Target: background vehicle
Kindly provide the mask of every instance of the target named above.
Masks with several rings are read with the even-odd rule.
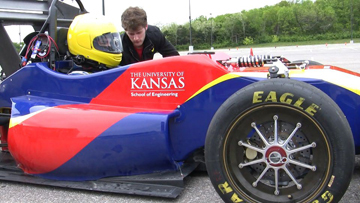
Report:
[[[175,197],[181,192],[183,178],[204,162],[214,187],[225,202],[253,201],[287,202],[338,201],[346,190],[351,178],[354,156],[359,150],[359,75],[336,67],[310,64],[302,61],[294,63],[282,57],[251,57],[231,59],[217,53],[200,53],[145,62],[85,75],[67,75],[76,67],[60,50],[58,55],[35,59],[24,67],[15,70],[4,68],[7,78],[1,82],[0,105],[1,109],[2,173],[1,179],[39,184],[132,194]],[[57,29],[47,31],[59,44],[64,43],[59,37]],[[45,22],[45,28],[51,28],[53,15],[51,11],[49,17]],[[53,1],[49,10],[55,9],[57,4]]]

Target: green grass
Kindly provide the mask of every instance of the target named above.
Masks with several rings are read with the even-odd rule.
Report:
[[[286,42],[266,43],[261,44],[243,45],[229,47],[217,48],[215,49],[223,49],[242,48],[253,48],[272,47],[292,46],[310,45],[333,44],[345,44],[345,43],[349,44],[350,42],[350,38],[348,39],[326,40],[318,40],[308,41],[290,42]],[[360,43],[360,38],[355,38],[354,40],[353,38],[354,43]],[[187,45],[186,48],[183,50],[182,49],[178,49],[178,51],[185,51],[189,50],[188,49]],[[200,50],[198,49],[195,43],[194,48],[196,50]]]
[[[312,45],[323,44],[335,44],[350,43],[350,39],[340,39],[336,40],[321,40],[309,41],[291,42],[285,42],[267,43],[262,44],[244,45],[238,46],[238,48],[248,48],[271,47],[290,46]],[[357,39],[353,39],[354,43],[360,43],[360,38],[355,38]]]

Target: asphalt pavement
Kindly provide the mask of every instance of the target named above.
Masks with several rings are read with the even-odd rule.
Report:
[[[68,202],[87,203],[99,202],[106,203],[116,202],[137,203],[163,202],[182,203],[188,202],[205,203],[211,202],[213,203],[222,202],[212,186],[209,178],[205,172],[197,172],[185,178],[185,188],[181,195],[175,199],[158,198],[95,192],[33,185],[8,182],[0,182],[0,203],[8,203],[27,203],[31,202],[42,203],[64,203]],[[301,59],[313,60],[325,64],[330,64],[351,70],[360,73],[360,44],[356,43],[352,44],[343,42],[343,44],[325,45],[280,47],[260,48],[254,48],[252,52],[256,55],[280,55],[284,56],[290,60],[303,60]],[[356,203],[360,202],[360,155],[357,155],[353,178],[347,191],[340,202],[343,203]],[[234,57],[248,55],[250,54],[250,48],[242,49],[232,48],[234,49],[225,49],[221,50]],[[188,52],[181,52],[182,56]]]

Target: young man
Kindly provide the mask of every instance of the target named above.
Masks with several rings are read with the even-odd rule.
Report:
[[[164,57],[180,55],[175,48],[165,37],[158,27],[149,25],[147,23],[147,17],[146,12],[142,9],[138,7],[130,7],[125,10],[121,17],[122,25],[126,33],[122,35],[123,53],[122,59],[120,65],[125,65],[142,61],[149,60],[153,59],[154,54],[158,52]]]

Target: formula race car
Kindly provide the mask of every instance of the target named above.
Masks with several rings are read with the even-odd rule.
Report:
[[[225,202],[339,202],[350,183],[354,166],[355,154],[360,154],[360,74],[329,65],[325,65],[312,61],[290,61],[283,57],[253,56],[232,58],[223,53],[211,52],[193,52],[186,55],[163,58],[89,73],[81,69],[67,53],[66,36],[67,28],[75,16],[86,11],[80,0],[77,7],[53,0],[45,1],[22,1],[31,8],[43,8],[45,17],[41,18],[30,13],[0,13],[0,35],[3,39],[0,48],[0,61],[3,73],[0,88],[0,131],[1,135],[0,180],[118,193],[176,198],[184,188],[183,179],[194,170],[206,169],[214,188]],[[20,56],[15,50],[2,24],[14,24],[26,21],[34,25],[36,32],[24,38],[25,44]],[[12,1],[1,0],[1,7],[20,7]],[[41,43],[48,46],[31,49],[42,35]]]

